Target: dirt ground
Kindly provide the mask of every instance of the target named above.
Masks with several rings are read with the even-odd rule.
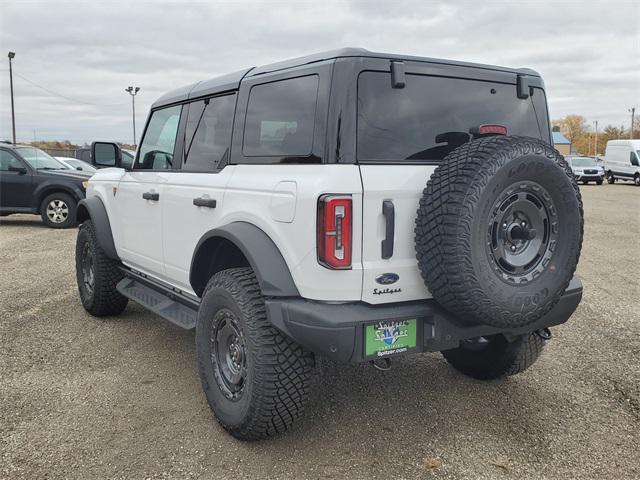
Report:
[[[217,478],[373,478],[538,479],[549,478],[640,479],[640,283],[637,266],[640,243],[640,187],[607,185],[582,187],[586,216],[585,241],[579,268],[585,287],[584,300],[568,323],[553,329],[554,337],[540,361],[528,372],[505,381],[485,383],[465,378],[448,366],[439,354],[409,356],[395,362],[391,371],[382,373],[368,366],[352,367],[320,362],[312,403],[305,417],[288,434],[266,441],[244,444],[232,438],[215,422],[201,391],[195,366],[194,333],[178,329],[131,303],[122,316],[100,321],[86,315],[79,302],[74,273],[75,230],[58,231],[45,228],[36,216],[3,217],[0,232],[0,478]]]

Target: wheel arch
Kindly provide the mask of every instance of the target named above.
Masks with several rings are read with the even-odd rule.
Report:
[[[80,224],[88,220],[92,221],[95,229],[98,242],[100,246],[108,257],[119,261],[108,216],[105,206],[98,196],[93,196],[81,200],[78,204],[76,214],[76,222]]]
[[[279,249],[267,234],[257,226],[247,222],[234,222],[225,226],[210,230],[201,237],[194,251],[190,268],[189,281],[195,293],[201,296],[207,283],[211,276],[219,271],[236,267],[248,266],[253,269],[263,294],[267,296],[300,296],[288,267]]]
[[[80,201],[83,198],[72,187],[64,184],[59,184],[47,183],[39,186],[35,191],[33,197],[35,201],[33,206],[39,211],[46,196],[55,193],[64,193],[72,196],[76,201]]]

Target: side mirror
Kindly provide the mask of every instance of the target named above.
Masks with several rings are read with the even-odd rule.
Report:
[[[91,148],[91,163],[98,168],[113,167],[121,167],[122,161],[122,152],[120,148],[116,143],[110,142],[93,142]]]
[[[11,165],[8,167],[8,171],[11,171],[16,172],[20,175],[23,175],[27,173],[27,169],[25,167],[19,166],[15,166]]]

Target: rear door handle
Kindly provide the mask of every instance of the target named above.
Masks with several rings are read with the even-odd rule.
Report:
[[[395,210],[393,202],[390,200],[383,200],[382,212],[385,219],[385,239],[381,242],[382,258],[385,259],[391,258],[393,254],[395,229]]]
[[[214,199],[202,197],[198,197],[193,199],[193,205],[199,207],[216,208],[216,200]]]
[[[159,200],[159,193],[153,192],[145,192],[142,194],[142,198],[146,200],[157,201]]]

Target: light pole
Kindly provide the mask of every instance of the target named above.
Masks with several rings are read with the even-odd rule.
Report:
[[[134,149],[137,149],[136,144],[136,138],[135,115],[135,95],[139,92],[140,88],[141,87],[136,87],[130,86],[125,89],[126,93],[127,92],[131,95],[132,99],[133,121],[133,143]]]
[[[595,125],[595,134],[594,153],[594,157],[597,157],[598,155],[597,149],[598,143],[598,121],[596,120],[594,121]]]
[[[10,83],[11,106],[12,122],[12,133],[13,143],[15,146],[16,142],[15,119],[14,104],[13,84],[12,75],[12,60],[15,56],[15,52],[9,52],[8,55],[9,61]]]
[[[632,139],[633,139],[634,120],[635,114],[635,107],[632,107],[629,111],[631,114],[631,121],[630,134],[629,138]]]

